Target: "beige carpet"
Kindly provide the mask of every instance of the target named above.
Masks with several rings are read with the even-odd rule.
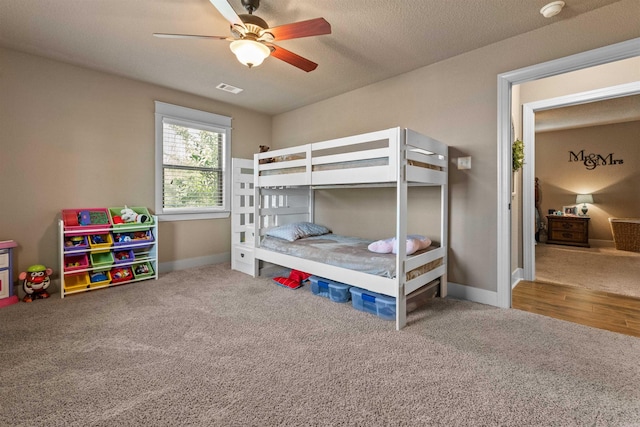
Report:
[[[311,294],[308,286],[293,291],[266,279],[254,279],[221,265],[163,274],[159,279],[71,296],[11,305],[0,310],[0,426],[242,426],[608,426],[637,426],[640,419],[640,339],[524,312],[447,299],[434,300],[409,317],[409,326],[397,333],[393,323]]]
[[[535,249],[536,260],[535,273],[536,280],[541,281],[581,287],[589,289],[608,292],[640,298],[640,253],[617,250],[612,246],[596,244],[589,248],[556,245],[538,244]]]

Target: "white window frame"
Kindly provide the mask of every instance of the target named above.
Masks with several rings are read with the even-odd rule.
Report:
[[[160,221],[191,220],[226,218],[230,217],[231,168],[231,117],[211,113],[171,104],[155,101],[155,212]],[[223,191],[223,206],[219,208],[181,208],[163,209],[163,195],[163,124],[165,119],[180,123],[185,126],[208,127],[224,132],[223,165],[224,186]]]

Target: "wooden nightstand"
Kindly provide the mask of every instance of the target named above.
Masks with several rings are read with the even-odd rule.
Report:
[[[555,244],[576,246],[585,247],[590,247],[589,240],[588,225],[590,218],[582,216],[565,216],[547,215],[548,225],[548,244]]]

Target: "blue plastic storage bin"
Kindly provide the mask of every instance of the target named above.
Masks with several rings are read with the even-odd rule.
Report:
[[[396,301],[394,297],[387,296],[355,287],[351,287],[349,291],[350,291],[352,298],[352,305],[355,309],[373,314],[385,320],[396,320]]]
[[[345,303],[349,301],[351,297],[349,290],[352,286],[316,276],[312,276],[308,278],[311,282],[311,289],[313,294],[327,298],[334,302]]]

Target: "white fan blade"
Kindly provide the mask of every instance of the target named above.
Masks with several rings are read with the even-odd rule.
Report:
[[[232,26],[237,25],[245,29],[244,24],[240,18],[234,10],[226,0],[210,0],[214,7],[216,7],[226,20],[230,22]]]

